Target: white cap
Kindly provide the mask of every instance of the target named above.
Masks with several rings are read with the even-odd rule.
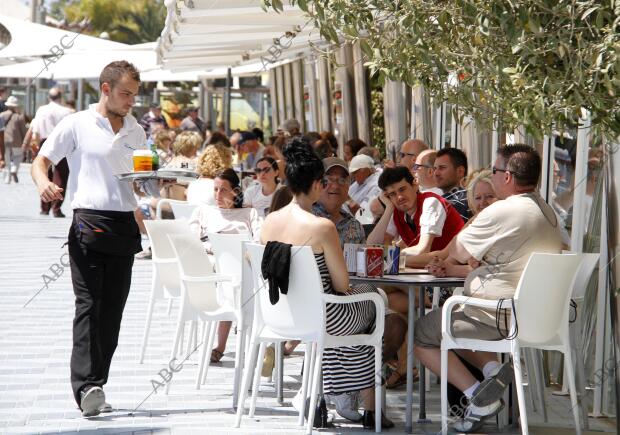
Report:
[[[8,107],[18,107],[20,106],[19,101],[15,96],[9,96],[5,104]]]
[[[366,155],[355,155],[349,165],[349,171],[351,174],[360,169],[365,168],[374,169],[374,160],[370,157]]]

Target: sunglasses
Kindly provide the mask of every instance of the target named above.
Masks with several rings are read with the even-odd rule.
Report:
[[[429,165],[415,164],[412,167],[415,172],[421,168],[434,169],[434,167]]]
[[[492,168],[492,174],[495,175],[497,171],[502,172],[508,172],[512,174],[516,173],[514,172],[516,171],[511,171],[505,168],[498,168],[494,166]]]
[[[269,172],[272,168],[270,167],[267,167],[263,168],[255,168],[254,172],[257,174],[265,173]]]

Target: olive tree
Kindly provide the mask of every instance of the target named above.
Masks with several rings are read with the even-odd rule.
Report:
[[[449,0],[289,0],[308,14],[325,39],[336,44],[346,41],[359,41],[371,72],[385,78],[402,81],[410,85],[423,85],[438,101],[448,101],[458,108],[460,116],[469,115],[483,125],[490,126],[495,119],[509,129],[523,124],[529,134],[539,137],[554,128],[560,130],[577,127],[586,111],[590,113],[592,126],[608,137],[620,135],[620,108],[616,98],[620,88],[620,36],[618,29],[620,18],[620,2],[609,0]],[[280,11],[283,7],[282,0],[263,0],[263,7]]]

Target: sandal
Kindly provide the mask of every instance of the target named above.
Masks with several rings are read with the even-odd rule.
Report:
[[[216,363],[220,362],[224,354],[223,353],[216,349],[212,349],[210,360],[211,363]]]
[[[399,373],[398,371],[394,370],[388,377],[385,385],[387,389],[394,389],[406,384],[407,382],[407,378],[406,373]],[[413,382],[419,381],[419,376],[416,368],[414,366]]]

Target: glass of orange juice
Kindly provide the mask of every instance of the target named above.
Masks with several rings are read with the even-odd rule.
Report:
[[[148,171],[152,171],[152,151],[145,149],[143,150],[135,150],[133,153],[133,164],[134,172]]]

